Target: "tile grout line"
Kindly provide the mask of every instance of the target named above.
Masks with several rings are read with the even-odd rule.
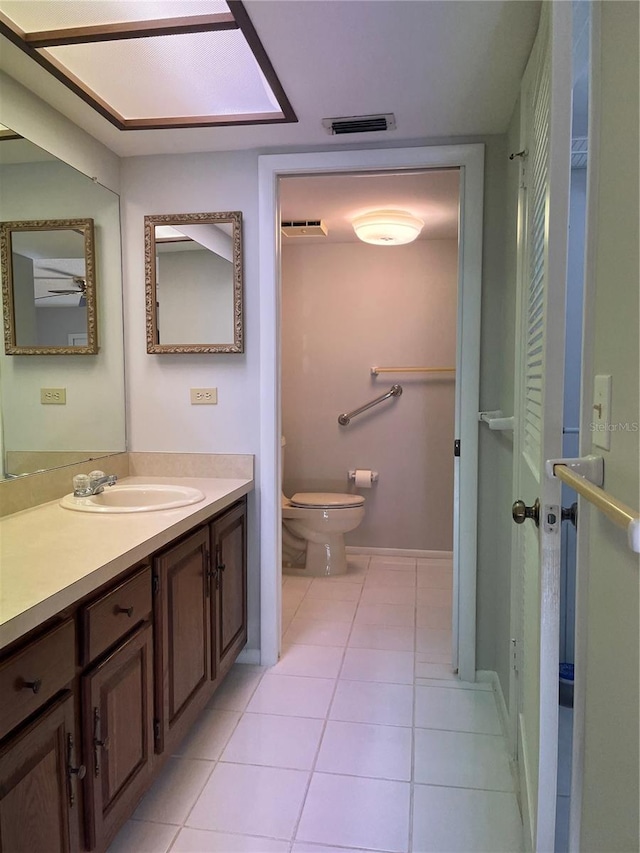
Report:
[[[291,850],[296,842],[299,829],[310,788],[322,745],[333,703],[340,679],[340,675],[344,663],[344,659],[355,620],[355,615],[357,611],[364,586],[364,583],[361,588],[352,619],[350,624],[350,628],[343,649],[342,660],[337,675],[334,680],[334,686],[330,700],[328,704],[322,727],[321,733],[309,773],[308,781],[305,790],[296,822],[293,829],[291,843]],[[365,573],[368,574],[370,563],[369,559]]]
[[[211,770],[198,794],[194,799],[172,844],[176,841],[181,829],[188,828],[187,823],[206,786],[210,780],[215,770],[220,763],[220,759],[230,740],[244,716],[246,708],[258,687],[265,673],[266,672],[262,671],[244,706],[245,710],[240,711],[239,716],[229,735],[225,740],[218,757],[214,762]],[[227,710],[229,709],[216,709],[218,710]],[[213,707],[211,710],[216,711]]]
[[[415,739],[416,705],[417,654],[418,633],[418,593],[417,595],[418,585],[417,560],[416,563],[416,590],[414,610],[414,650],[413,673],[412,719],[411,734],[411,764],[410,787],[409,814],[408,837],[408,851],[413,851],[413,832],[415,801],[415,764],[416,756],[415,751],[416,743]]]

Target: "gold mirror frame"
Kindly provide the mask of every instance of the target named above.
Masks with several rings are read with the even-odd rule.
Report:
[[[0,222],[0,268],[2,275],[3,320],[6,355],[78,355],[97,354],[98,347],[95,272],[94,219],[41,220],[9,222]],[[13,232],[38,231],[53,231],[56,230],[73,230],[82,231],[84,242],[85,270],[85,292],[87,316],[87,344],[83,346],[22,346],[17,344],[13,281],[12,245],[11,236]]]
[[[145,255],[146,335],[147,353],[154,354],[203,353],[244,353],[242,231],[242,213],[238,211],[183,214],[149,215],[144,217],[145,229]],[[233,276],[233,343],[185,344],[159,344],[159,332],[157,318],[157,298],[155,244],[155,227],[159,225],[172,226],[187,225],[218,224],[232,224]]]

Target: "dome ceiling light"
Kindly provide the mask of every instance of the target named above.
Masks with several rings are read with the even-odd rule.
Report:
[[[404,211],[386,210],[381,210],[368,213],[353,220],[352,224],[358,238],[364,242],[376,245],[400,245],[410,243],[418,237],[424,225],[423,221]]]

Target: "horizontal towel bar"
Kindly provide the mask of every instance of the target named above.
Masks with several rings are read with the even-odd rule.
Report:
[[[616,499],[608,493],[562,463],[557,463],[553,465],[553,475],[561,480],[572,488],[602,512],[617,526],[627,529],[630,548],[636,553],[640,553],[640,515],[629,507]]]
[[[494,411],[487,411],[479,412],[478,417],[479,421],[487,424],[491,430],[497,430],[501,431],[514,430],[515,420],[514,416],[506,417],[503,414],[502,410],[496,410]]]
[[[431,367],[410,366],[406,367],[373,367],[370,369],[371,375],[377,375],[383,373],[455,373],[456,368],[452,367]]]
[[[388,392],[378,397],[372,401],[351,412],[339,415],[338,420],[340,425],[345,426],[349,424],[352,417],[354,417],[360,414],[381,402],[390,398],[400,396],[403,390],[401,386],[395,383]]]

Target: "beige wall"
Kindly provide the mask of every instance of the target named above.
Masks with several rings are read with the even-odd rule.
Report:
[[[452,543],[454,400],[455,383],[452,376],[400,375],[371,377],[370,368],[375,365],[455,366],[457,286],[457,240],[420,241],[401,247],[380,247],[359,243],[283,246],[282,283],[282,427],[287,440],[284,490],[289,496],[297,491],[355,491],[347,479],[348,469],[365,468],[379,471],[379,480],[372,489],[359,491],[366,497],[366,520],[346,538],[351,545],[451,551]],[[388,390],[395,381],[402,384],[404,394],[361,415],[344,428],[336,422],[339,414],[356,408]]]
[[[599,513],[591,510],[590,547],[587,612],[582,614],[581,629],[587,631],[587,644],[584,788],[582,806],[582,851],[633,851],[638,849],[639,771],[639,558],[628,549],[625,531],[615,527]],[[601,104],[596,249],[595,336],[593,374],[606,373],[613,376],[611,423],[640,423],[639,378],[638,191],[639,8],[637,3],[608,2],[600,4],[601,18],[600,91],[595,93]],[[605,489],[637,509],[640,502],[639,432],[616,431],[611,434],[611,451],[592,450],[605,458]],[[586,376],[586,390],[592,388],[592,377]]]

